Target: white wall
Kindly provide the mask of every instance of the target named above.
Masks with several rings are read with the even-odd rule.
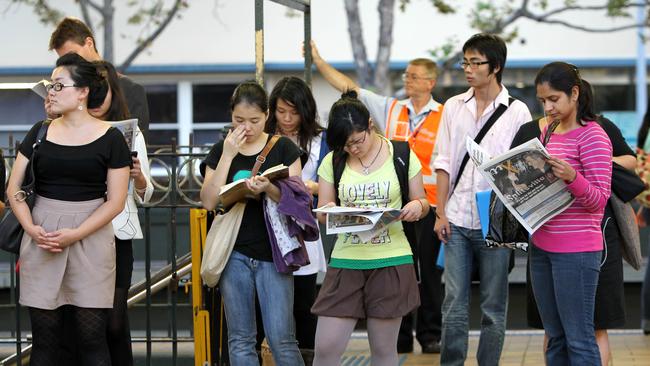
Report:
[[[173,64],[254,63],[254,2],[250,0],[194,0],[182,14],[182,19],[175,19],[149,50],[137,57],[135,65]],[[525,37],[526,44],[514,43],[509,46],[509,59],[618,58],[635,58],[635,43],[634,30],[609,34],[596,34],[570,30],[559,26],[542,25],[528,21],[519,21],[519,34]],[[475,0],[450,1],[458,7],[457,15],[443,16],[436,13],[428,0],[413,0],[404,13],[396,12],[392,61],[402,61],[428,54],[428,50],[436,47],[450,37],[455,37],[460,43],[476,32],[468,26],[468,8]],[[49,66],[56,60],[55,55],[46,49],[52,28],[43,26],[28,6],[3,3],[0,15],[0,43],[2,47],[0,67]],[[312,0],[312,36],[318,43],[322,55],[330,61],[350,61],[352,57],[342,0]],[[286,17],[286,8],[267,1],[265,7],[266,48],[265,55],[267,62],[301,62],[302,15],[292,18]],[[116,64],[124,59],[133,47],[137,28],[126,25],[127,9],[125,0],[115,0],[116,8]],[[374,58],[378,33],[377,0],[362,0],[360,4],[369,57]],[[624,23],[590,13],[569,14],[566,19],[574,22],[579,19],[587,24],[599,24],[605,27]],[[71,0],[56,0],[59,10],[79,17],[78,6]],[[580,0],[579,4],[601,4],[600,0]],[[100,30],[96,36],[101,50],[102,38]],[[121,34],[131,34],[130,39],[123,39]],[[550,0],[557,4],[564,0]]]

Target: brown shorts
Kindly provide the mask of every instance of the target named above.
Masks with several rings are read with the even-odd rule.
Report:
[[[352,318],[380,318],[385,319],[402,317],[418,307],[420,303],[418,286],[413,264],[402,265],[366,270],[343,269],[328,267],[326,275],[318,296],[312,308],[312,313],[321,316]]]

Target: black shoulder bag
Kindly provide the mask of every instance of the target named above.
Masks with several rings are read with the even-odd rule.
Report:
[[[4,215],[0,223],[0,249],[19,255],[24,230],[8,204]],[[35,200],[34,188],[35,186],[35,178],[33,162],[39,146],[47,131],[50,121],[46,120],[42,124],[38,132],[37,136],[28,165],[26,168],[25,175],[21,188],[12,199],[7,198],[7,202],[14,200],[26,202],[30,210],[34,208]]]
[[[490,220],[488,230],[486,237],[486,245],[489,247],[506,247],[512,249],[520,249],[527,252],[528,244],[529,234],[493,191],[490,197],[489,214]],[[546,146],[553,132],[559,123],[555,121],[549,125],[546,133],[543,138],[542,145]]]

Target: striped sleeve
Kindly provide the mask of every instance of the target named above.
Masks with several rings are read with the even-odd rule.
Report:
[[[582,167],[582,173],[577,171],[576,178],[568,187],[578,201],[589,211],[594,212],[604,209],[611,192],[612,160],[612,146],[608,137],[601,127],[594,123],[589,128],[577,138],[577,146],[580,160]]]

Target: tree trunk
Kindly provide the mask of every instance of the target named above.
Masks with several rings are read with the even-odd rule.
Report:
[[[392,91],[389,75],[389,64],[393,39],[392,35],[395,3],[395,0],[380,0],[378,6],[378,10],[380,18],[380,22],[379,39],[377,53],[374,76],[374,85],[378,93],[382,95],[390,95]]]
[[[104,0],[102,12],[103,23],[104,29],[104,48],[103,59],[112,63],[114,62],[114,50],[113,35],[114,31],[113,26],[113,18],[114,14],[113,1],[111,0]]]
[[[345,7],[348,23],[348,28],[353,54],[355,67],[358,78],[358,83],[362,88],[366,88],[372,86],[372,72],[368,61],[367,54],[362,32],[362,27],[359,13],[358,0],[345,0]]]

